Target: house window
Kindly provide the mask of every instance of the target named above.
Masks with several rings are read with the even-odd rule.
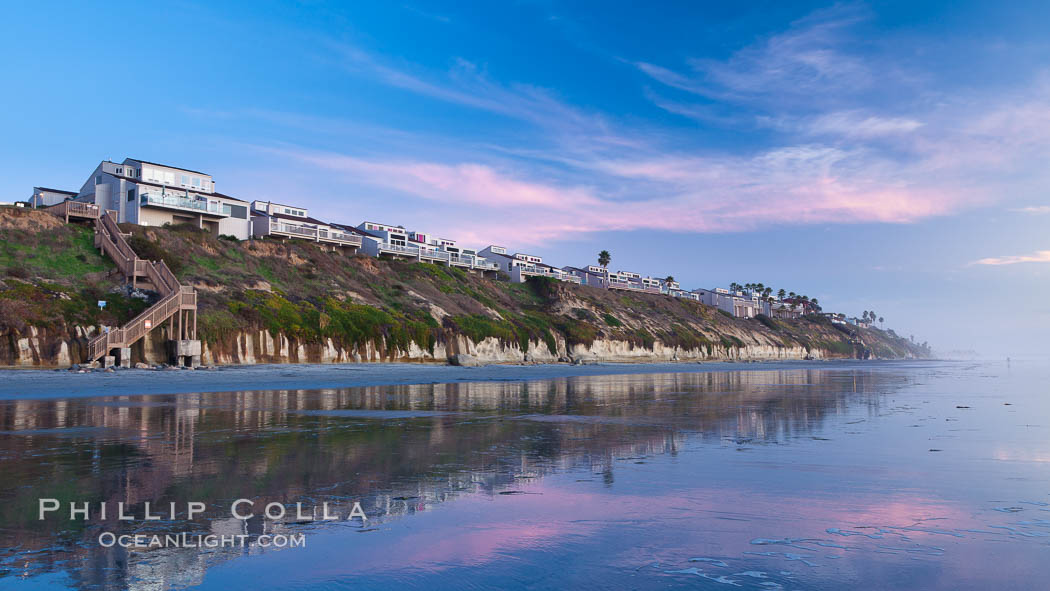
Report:
[[[102,183],[102,179],[101,175],[97,175],[95,179],[95,184],[97,185]]]
[[[135,195],[135,190],[130,188],[127,192],[127,201],[132,202],[130,201],[134,201]]]
[[[198,187],[201,185],[201,181],[199,177],[192,177],[192,185],[196,187]]]
[[[189,185],[189,177],[186,175],[181,175],[181,184],[184,185]]]

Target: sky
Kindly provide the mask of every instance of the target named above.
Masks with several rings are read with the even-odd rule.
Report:
[[[593,264],[602,248],[612,252],[611,267],[659,277],[672,275],[688,289],[758,282],[818,298],[825,310],[857,315],[872,309],[900,334],[930,343],[937,351],[972,350],[986,357],[1050,357],[1050,37],[1050,3],[1042,2],[516,2],[289,2],[43,3],[9,5],[0,32],[3,79],[0,202],[28,198],[34,185],[77,191],[101,159],[138,158],[210,173],[223,194],[306,206],[314,217],[355,225],[365,220],[396,224],[479,247],[495,243],[559,266]]]

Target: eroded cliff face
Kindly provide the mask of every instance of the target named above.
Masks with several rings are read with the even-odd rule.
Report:
[[[24,368],[53,367],[67,367],[82,360],[86,354],[86,345],[90,332],[78,326],[66,331],[52,331],[30,326],[21,332],[9,331],[0,342],[0,365]]]
[[[886,331],[836,325],[819,315],[790,320],[735,318],[694,301],[660,295],[570,285],[540,277],[521,285],[422,262],[381,259],[325,249],[309,241],[256,240],[241,242],[222,240],[193,228],[123,227],[143,258],[166,261],[180,281],[198,290],[197,320],[205,364],[389,362],[393,361],[444,362],[450,358],[472,363],[573,362],[642,362],[827,358],[904,358],[929,354],[929,349]],[[128,289],[111,261],[94,249],[91,227],[62,223],[46,212],[11,208],[0,211],[0,243],[16,247],[20,255],[0,264],[0,365],[20,367],[64,367],[85,361],[86,342],[102,324],[119,327],[145,309],[152,294]],[[132,362],[168,362],[168,328],[162,325],[132,347]]]
[[[552,351],[546,342],[532,340],[525,351],[516,343],[507,343],[491,337],[475,342],[463,335],[454,335],[444,342],[437,343],[432,350],[411,343],[407,349],[377,347],[371,343],[356,347],[344,347],[329,339],[323,343],[302,343],[282,335],[274,336],[264,329],[240,332],[223,343],[203,343],[202,362],[207,365],[298,363],[418,362],[443,363],[456,354],[468,354],[480,363],[570,363],[629,362],[635,363],[742,360],[794,360],[827,358],[830,354],[822,350],[780,346],[769,343],[758,343],[737,347],[712,346],[687,349],[665,345],[657,341],[650,347],[644,347],[620,340],[598,339],[589,344],[567,344],[563,338],[555,337],[556,350]],[[30,327],[24,335],[7,335],[0,347],[0,363],[9,367],[32,368],[61,368],[83,362],[88,338],[96,332],[95,328],[74,327],[71,331],[53,332]],[[163,330],[158,330],[132,347],[133,361],[157,364],[168,363],[167,336]]]
[[[567,345],[563,338],[556,338],[557,348],[552,352],[546,342],[531,341],[525,351],[516,343],[509,343],[490,337],[476,343],[467,337],[459,335],[446,342],[439,342],[431,352],[412,343],[407,350],[384,350],[369,344],[363,347],[344,348],[329,340],[322,344],[300,344],[284,337],[273,338],[266,330],[240,334],[230,344],[220,347],[206,345],[202,361],[209,364],[302,363],[399,362],[445,362],[455,354],[468,354],[480,363],[631,362],[642,363],[684,361],[822,359],[826,355],[820,350],[809,351],[802,347],[785,347],[766,344],[747,345],[743,347],[725,347],[717,346],[688,349],[666,346],[656,341],[651,348],[637,346],[625,341],[609,340],[596,340],[590,344]]]

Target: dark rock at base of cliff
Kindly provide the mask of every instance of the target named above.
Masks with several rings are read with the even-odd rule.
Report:
[[[460,353],[449,357],[448,361],[449,365],[465,367],[476,367],[481,365],[479,361],[471,355]]]

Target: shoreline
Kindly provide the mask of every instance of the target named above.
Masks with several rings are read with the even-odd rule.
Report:
[[[934,360],[844,360],[671,363],[608,363],[581,365],[553,364],[520,365],[498,364],[470,367],[416,363],[290,364],[267,364],[240,366],[219,366],[214,369],[167,371],[127,369],[111,373],[103,372],[78,373],[51,369],[0,369],[0,400],[13,400],[144,395],[164,395],[264,390],[314,389],[496,381],[522,382],[575,377],[664,373],[699,373],[733,371],[759,371],[815,369],[843,369],[870,370],[903,364],[916,365],[941,362]]]

